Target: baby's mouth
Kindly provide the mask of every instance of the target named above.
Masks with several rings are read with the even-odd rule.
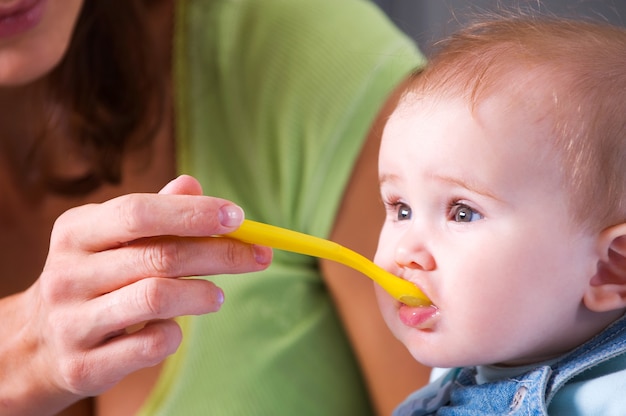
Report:
[[[423,306],[410,306],[405,304],[401,304],[398,311],[399,318],[404,324],[404,325],[418,329],[431,329],[434,327],[436,320],[435,318],[440,315],[438,307],[432,304]]]

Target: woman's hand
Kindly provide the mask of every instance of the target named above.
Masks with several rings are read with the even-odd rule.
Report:
[[[223,301],[223,292],[211,282],[199,279],[178,279],[182,277],[255,271],[265,269],[271,261],[271,249],[210,236],[235,230],[243,219],[243,210],[228,201],[201,195],[201,187],[194,178],[183,176],[170,183],[158,194],[134,194],[119,197],[101,204],[93,204],[71,209],[57,219],[51,237],[50,248],[44,269],[38,281],[25,292],[3,300],[0,306],[3,322],[0,336],[0,414],[34,414],[53,413],[83,397],[99,394],[133,371],[156,364],[175,351],[181,342],[181,332],[173,317],[218,311]]]

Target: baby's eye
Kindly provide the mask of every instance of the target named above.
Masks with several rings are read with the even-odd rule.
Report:
[[[383,192],[382,200],[386,210],[389,219],[393,221],[404,221],[412,219],[412,210],[410,206],[404,202],[403,202],[401,198],[395,195],[391,194],[388,195]]]
[[[457,222],[470,222],[482,219],[483,217],[482,215],[466,205],[458,203],[454,203],[456,204],[452,205],[450,215],[453,220]]]
[[[412,216],[412,212],[411,208],[407,205],[403,203],[397,203],[396,210],[397,208],[397,220],[400,221],[406,220],[410,220]]]

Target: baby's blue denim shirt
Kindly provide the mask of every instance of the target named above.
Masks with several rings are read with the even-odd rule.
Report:
[[[503,415],[528,416],[548,415],[548,407],[555,395],[569,382],[577,376],[583,377],[585,372],[625,353],[626,349],[626,316],[616,321],[595,337],[559,359],[551,365],[540,366],[516,377],[478,385],[475,380],[476,367],[453,369],[432,383],[410,395],[394,412],[394,416],[424,416],[429,415],[452,416]],[[620,403],[617,408],[620,413],[611,413],[626,415],[626,408],[622,407],[626,400],[626,390],[621,395],[613,397]]]

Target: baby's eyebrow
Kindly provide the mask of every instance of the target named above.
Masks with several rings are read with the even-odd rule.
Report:
[[[379,186],[381,186],[386,183],[393,182],[397,181],[398,177],[397,175],[393,174],[383,174],[379,176]]]
[[[455,176],[444,175],[438,174],[433,174],[432,177],[435,180],[444,182],[456,185],[466,189],[470,191],[498,201],[502,201],[492,192],[488,189],[478,184],[467,181]]]
[[[463,188],[475,193],[500,202],[505,202],[499,198],[487,188],[455,176],[442,174],[434,174],[434,173],[429,176],[433,180],[455,185]],[[380,174],[379,181],[379,186],[381,187],[386,183],[393,183],[399,181],[399,176],[391,173]]]

